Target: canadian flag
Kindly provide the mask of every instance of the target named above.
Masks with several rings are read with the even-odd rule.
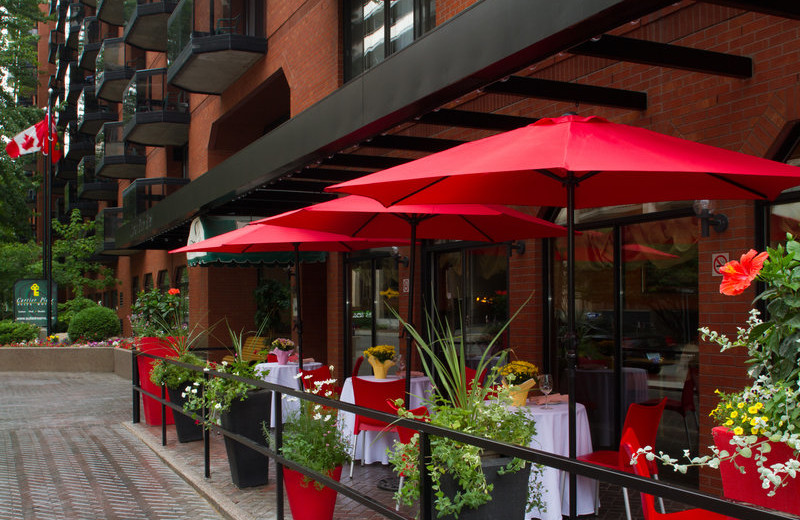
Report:
[[[13,137],[13,138],[6,146],[6,151],[11,158],[16,158],[22,155],[39,152],[47,148],[47,117],[46,118]],[[61,158],[62,153],[58,141],[58,137],[55,125],[54,123],[51,128],[52,144],[53,146],[51,159],[54,164]]]

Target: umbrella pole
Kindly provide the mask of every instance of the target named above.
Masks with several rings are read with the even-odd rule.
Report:
[[[297,331],[298,341],[299,371],[303,371],[303,326],[302,315],[301,292],[301,283],[299,243],[294,243],[295,277],[295,287],[297,307],[297,316],[295,324],[295,328]]]
[[[574,460],[577,456],[576,437],[576,410],[575,393],[576,389],[575,374],[577,354],[576,349],[577,337],[576,339],[575,267],[574,211],[575,205],[575,190],[577,181],[571,171],[566,182],[567,196],[567,290],[567,353],[568,387],[569,443],[569,457]],[[574,520],[577,516],[577,483],[575,473],[569,472],[569,519]]]
[[[411,237],[409,267],[409,290],[408,313],[407,323],[413,326],[414,294],[416,262],[416,244],[417,220],[411,218]],[[405,395],[404,394],[406,410],[410,407],[410,378],[412,355],[412,337],[408,330],[405,330],[406,344],[406,354]]]

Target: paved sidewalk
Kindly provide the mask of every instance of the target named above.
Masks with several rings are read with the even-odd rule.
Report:
[[[130,419],[130,382],[111,374],[35,373],[0,373],[0,518],[4,520],[29,519],[46,520],[119,519],[146,520],[169,519],[217,520],[224,517],[122,424]]]

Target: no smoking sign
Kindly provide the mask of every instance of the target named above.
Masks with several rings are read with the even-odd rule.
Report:
[[[729,261],[729,257],[728,253],[712,253],[712,276],[722,276],[720,269]]]

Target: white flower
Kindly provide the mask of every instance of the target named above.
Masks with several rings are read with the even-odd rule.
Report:
[[[197,389],[195,388],[190,391],[194,394],[197,394]]]
[[[185,399],[187,395],[186,392],[182,392],[181,394],[182,398],[184,398]]]
[[[294,379],[298,379],[302,377],[303,377],[303,373],[302,372],[298,372],[294,377]]]
[[[215,405],[215,409],[219,410],[220,408],[221,410],[221,405],[220,403],[216,403]]]
[[[316,420],[320,420],[322,417],[323,416],[319,413],[317,413],[312,417]]]

